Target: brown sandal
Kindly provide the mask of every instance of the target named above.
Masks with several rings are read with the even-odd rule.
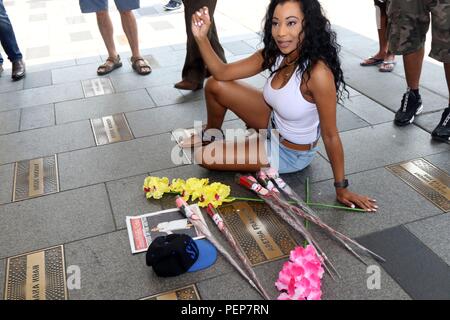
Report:
[[[138,74],[143,75],[147,75],[151,73],[152,71],[151,67],[148,62],[148,61],[141,57],[131,57],[132,67]],[[139,63],[141,61],[144,63]]]
[[[108,74],[118,68],[122,67],[122,63],[120,57],[120,55],[119,54],[116,58],[110,57],[107,58],[106,62],[98,67],[97,72],[98,75],[104,75]]]

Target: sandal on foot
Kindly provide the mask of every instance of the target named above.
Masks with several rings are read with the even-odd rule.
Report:
[[[190,132],[186,130],[187,136],[178,143],[181,148],[192,148],[201,146],[205,146],[215,141],[219,141],[224,139],[224,134],[222,130],[218,129],[210,129],[206,130],[202,129],[201,133],[199,134],[194,131]]]
[[[133,70],[134,70],[140,75],[147,75],[151,73],[153,71],[152,70],[148,61],[141,57],[133,57],[131,58],[132,66]]]
[[[375,66],[380,64],[383,63],[384,59],[380,58],[379,58],[370,57],[359,64],[362,66]]]
[[[122,67],[122,63],[119,55],[118,54],[116,58],[110,57],[107,58],[106,62],[98,67],[97,72],[98,75],[104,75],[108,74],[118,68]]]
[[[383,61],[381,65],[379,67],[379,71],[382,72],[392,72],[394,69],[397,62],[395,61]]]

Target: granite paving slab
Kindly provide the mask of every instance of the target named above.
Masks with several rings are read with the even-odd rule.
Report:
[[[23,89],[24,87],[24,82],[22,81],[12,81],[11,76],[11,71],[9,70],[4,70],[1,76],[0,77],[0,93],[4,93],[14,91],[18,91]]]
[[[15,161],[31,159],[42,156],[46,156],[62,152],[84,148],[94,146],[95,142],[91,130],[89,121],[81,121],[68,124],[37,129],[25,131],[4,136],[0,136],[0,147],[3,151],[0,155],[0,164],[15,162]]]
[[[58,157],[60,174],[60,189],[65,190],[98,183],[116,180],[123,178],[141,174],[146,172],[160,170],[175,167],[179,164],[172,162],[171,153],[179,149],[172,141],[169,134],[163,134],[145,138],[135,139],[130,141],[117,143],[60,154]]]
[[[349,99],[344,102],[344,107],[352,112],[367,122],[373,125],[382,123],[387,122],[392,122],[394,118],[394,113],[381,105],[370,99],[362,95],[357,96],[353,96]],[[419,119],[423,117],[417,118]]]
[[[430,133],[436,128],[441,119],[442,115],[442,111],[437,111],[435,112],[426,114],[418,116],[413,123],[417,125],[417,126]]]
[[[398,127],[391,123],[385,123],[369,127],[353,130],[341,133],[340,135],[344,149],[345,157],[345,171],[348,174],[381,167],[386,165],[442,152],[449,151],[449,145],[435,142],[431,140],[431,136],[426,132],[416,126]],[[323,144],[319,147],[322,155],[326,155]]]
[[[450,230],[450,214],[441,214],[439,215],[411,223],[406,225],[406,228],[411,232],[422,242],[445,261],[450,266],[450,240],[448,236],[448,230]]]
[[[343,248],[336,242],[323,234],[315,228],[310,228],[311,232],[340,274],[342,278],[334,281],[326,272],[322,280],[322,300],[402,300],[410,298],[394,280],[381,268],[380,289],[369,289],[367,285],[369,275],[367,266],[363,264],[344,248]],[[256,267],[255,270],[260,277],[261,282],[273,298],[278,297],[279,293],[274,285],[278,278],[278,275],[287,259],[272,262]],[[365,256],[364,259],[369,265],[378,266],[377,262]]]
[[[33,59],[46,58],[50,56],[50,48],[47,44],[46,46],[42,46],[29,48],[26,50],[26,57],[29,59]]]
[[[181,91],[173,87],[173,84],[168,85],[148,88],[146,89],[157,106],[161,106],[177,104],[185,102],[185,98]]]
[[[22,108],[41,105],[69,100],[82,98],[84,97],[83,92],[81,87],[81,83],[76,82],[74,83],[69,83],[58,85],[36,88],[15,92],[4,93],[0,94],[0,100],[2,103],[0,106],[0,111]]]
[[[204,101],[198,101],[192,102],[168,106],[161,108],[150,109],[127,113],[128,122],[136,137],[141,137],[165,132],[169,132],[173,130],[187,128],[193,128],[195,120],[196,121],[206,122],[206,108],[204,105]],[[152,126],[148,124],[152,122]]]
[[[58,124],[75,121],[97,118],[123,112],[139,110],[154,107],[155,105],[151,98],[143,88],[139,90],[102,96],[93,97],[86,99],[75,100],[58,103],[55,104],[56,116],[56,120]]]
[[[234,55],[241,55],[245,54],[254,53],[255,52],[255,48],[249,44],[244,41],[234,41],[232,42],[226,42],[222,43],[223,48],[229,51]]]
[[[0,237],[0,259],[23,253],[69,242],[105,233],[114,231],[114,225],[105,186],[101,184],[85,188],[64,192],[0,206],[0,222],[3,227]]]
[[[450,299],[450,266],[447,264],[429,248],[420,241],[410,232],[403,226],[397,227],[385,230],[358,239],[362,244],[386,258],[386,262],[380,264],[386,270],[413,299],[426,300],[430,299],[435,300],[446,300]]]
[[[337,111],[337,115],[336,113],[337,119],[337,127],[340,133],[341,132],[342,132],[370,126],[370,124],[349,110],[339,105],[338,104]]]
[[[106,183],[107,188],[110,199],[113,212],[116,223],[118,229],[126,228],[126,216],[134,216],[152,212],[161,211],[161,206],[160,201],[154,199],[150,200],[146,199],[143,189],[144,179],[149,175],[145,174],[137,176],[123,179]]]
[[[361,60],[368,57],[378,50],[378,46],[377,42],[352,31],[342,27],[334,26],[338,31],[338,42],[342,45],[344,50],[352,53],[360,58]],[[446,83],[444,70],[441,64],[436,65],[428,61],[424,61],[421,76],[421,86],[422,86],[443,96],[448,95],[448,89]],[[404,77],[405,75],[402,57],[398,55],[396,59],[397,65],[392,73],[397,74]]]
[[[56,61],[51,63],[37,64],[29,66],[27,66],[27,72],[35,72],[51,70],[61,68],[63,68],[76,65],[76,60],[74,59],[69,59],[71,60]]]
[[[449,152],[445,152],[430,156],[424,158],[429,161],[442,170],[450,174],[450,160],[449,162],[450,156],[450,150]]]
[[[93,56],[81,58],[77,58],[76,60],[76,64],[78,65],[91,64],[97,63],[96,64],[100,65],[102,62],[100,55],[96,55],[98,56]]]
[[[239,300],[243,301],[256,300],[263,300],[260,295],[241,275],[236,272],[233,272],[210,279],[199,282],[196,284],[200,295],[203,300]]]
[[[20,116],[21,110],[14,110],[10,111],[0,112],[0,135],[16,132],[19,130]]]
[[[181,74],[181,67],[169,67],[167,68],[158,68],[152,71],[150,75],[143,77],[135,73],[127,73],[119,75],[111,75],[110,77],[116,92],[121,92],[156,86],[164,85],[169,84],[174,84],[180,80]]]
[[[383,105],[395,113],[399,109],[403,93],[406,91],[406,83],[405,79],[395,74],[382,74],[377,70],[370,68],[365,69],[363,73],[359,65],[360,59],[349,53],[343,52],[342,59],[344,74],[346,78],[346,82],[354,88],[375,101]],[[434,93],[422,87],[420,91],[424,106],[424,113],[431,112],[444,109],[448,105],[448,101],[446,97]]]
[[[207,269],[192,273],[185,273],[177,277],[161,278],[156,276],[151,267],[146,266],[145,253],[132,255],[126,229],[120,231],[77,242],[71,243],[65,246],[66,261],[68,265],[76,265],[80,267],[82,280],[81,290],[73,290],[68,293],[71,300],[86,299],[111,299],[118,300],[129,299],[134,300],[175,289],[192,283],[226,274],[232,271],[232,267],[220,256],[214,265]]]
[[[28,89],[40,87],[49,86],[53,84],[52,81],[52,73],[49,69],[44,71],[34,72],[27,73],[26,76],[23,81],[24,81],[24,89]]]
[[[9,165],[4,165],[0,166],[0,182],[1,180],[0,189],[0,204],[7,203],[11,202],[12,196],[13,181],[14,171],[14,165],[12,164],[7,164]]]
[[[53,84],[60,84],[70,82],[92,79],[98,77],[97,73],[97,69],[100,63],[96,62],[95,63],[73,66],[52,70]],[[113,74],[121,74],[131,72],[125,63],[124,67],[116,69]]]
[[[32,107],[33,108],[26,108],[22,110],[20,125],[20,131],[39,128],[55,125],[55,121],[54,106],[53,104],[48,104],[48,105]]]
[[[424,198],[409,186],[385,169],[381,168],[356,174],[348,175],[350,186],[350,190],[376,199],[379,207],[376,213],[362,212],[353,212],[337,209],[324,209],[312,208],[319,214],[323,221],[342,233],[352,237],[358,237],[375,232],[442,213],[442,211]],[[335,191],[332,180],[310,184],[311,202],[318,203],[333,204],[342,205],[336,201]]]
[[[150,109],[127,113],[126,115],[135,137],[141,137],[166,132],[170,132],[179,129],[193,128],[196,120],[206,122],[206,108],[204,99],[199,101],[190,102],[158,108]],[[236,119],[236,114],[227,111],[226,120]]]

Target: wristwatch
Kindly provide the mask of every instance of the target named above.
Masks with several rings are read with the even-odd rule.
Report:
[[[342,181],[334,182],[334,187],[337,188],[347,188],[349,184],[347,179],[345,179]]]

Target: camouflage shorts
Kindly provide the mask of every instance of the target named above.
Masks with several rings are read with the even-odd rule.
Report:
[[[388,26],[389,48],[393,53],[401,55],[412,53],[424,47],[425,42],[430,23],[432,20],[432,48],[429,56],[444,63],[450,63],[450,0],[389,0],[387,11],[388,17]]]

